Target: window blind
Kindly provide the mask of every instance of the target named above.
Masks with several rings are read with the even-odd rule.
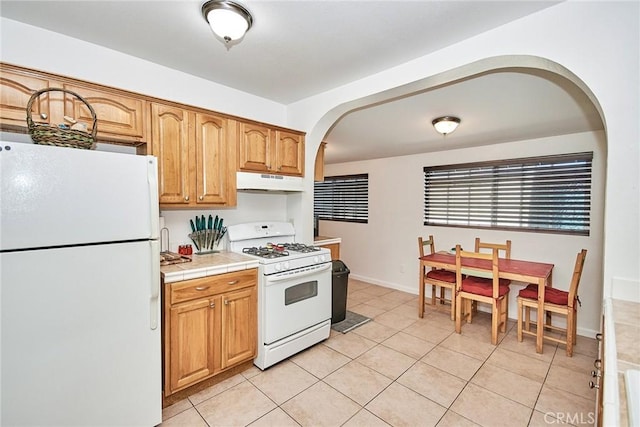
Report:
[[[588,235],[590,226],[591,181],[593,152],[499,161],[430,167],[424,167],[424,225],[471,227],[478,228],[513,229]]]
[[[368,219],[368,174],[359,174],[357,175],[352,175],[325,177],[324,182],[314,182],[314,215],[320,219],[353,222],[367,223]]]

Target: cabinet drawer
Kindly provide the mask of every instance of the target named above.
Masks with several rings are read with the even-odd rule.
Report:
[[[183,302],[226,292],[237,289],[253,286],[257,285],[257,269],[244,270],[244,271],[228,273],[180,282],[175,283],[171,285],[170,298],[170,304],[172,305]]]

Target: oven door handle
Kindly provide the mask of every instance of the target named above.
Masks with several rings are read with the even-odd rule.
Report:
[[[332,268],[332,263],[328,263],[318,268],[314,268],[300,273],[288,274],[279,275],[279,274],[274,275],[275,277],[271,276],[266,278],[267,285],[274,282],[278,282],[287,280],[296,279],[307,276],[316,274]]]

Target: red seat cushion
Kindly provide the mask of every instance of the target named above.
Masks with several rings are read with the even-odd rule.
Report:
[[[545,287],[545,302],[560,305],[568,305],[568,300],[569,292],[549,287]],[[519,291],[519,297],[536,300],[538,296],[538,284],[530,284],[525,288]]]
[[[426,275],[428,278],[445,282],[454,283],[456,282],[456,273],[451,271],[443,270],[431,270]]]
[[[489,278],[472,276],[468,276],[468,279],[477,283],[481,284],[485,284],[492,285],[493,281],[493,279]],[[499,278],[499,285],[502,286],[509,286],[511,282],[511,280],[509,279]]]
[[[461,289],[463,292],[467,292],[479,295],[491,297],[493,296],[493,288],[492,283],[481,282],[473,280],[470,276],[462,281],[462,285]],[[509,286],[499,285],[499,292],[498,296],[501,297],[505,295],[509,292]]]

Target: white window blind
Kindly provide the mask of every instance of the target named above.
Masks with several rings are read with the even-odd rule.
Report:
[[[357,175],[352,175],[325,177],[324,182],[314,182],[314,215],[320,219],[353,222],[367,223],[368,219],[368,174],[359,174]]]
[[[593,152],[499,161],[430,167],[424,167],[424,225],[503,229],[516,229],[524,231],[538,231],[585,235],[589,235],[590,221],[591,183]]]

